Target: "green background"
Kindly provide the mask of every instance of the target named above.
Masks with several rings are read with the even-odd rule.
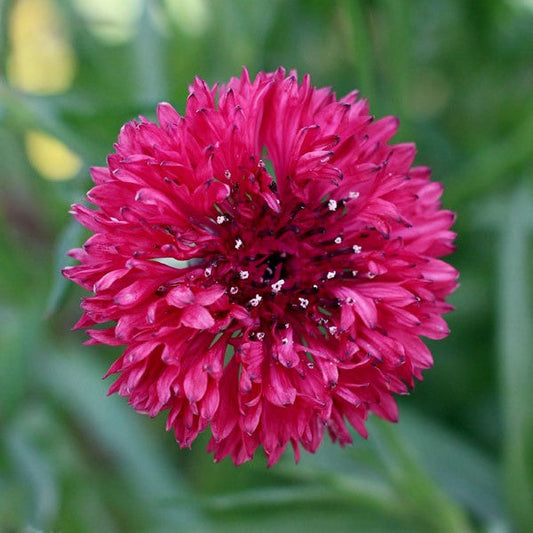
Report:
[[[147,531],[325,531],[485,531],[493,533],[533,530],[532,258],[533,202],[533,2],[525,0],[369,0],[365,1],[275,0],[131,2],[141,8],[131,22],[132,35],[105,41],[94,29],[114,32],[117,24],[80,9],[81,1],[55,1],[59,23],[74,51],[77,69],[72,84],[59,94],[41,95],[20,89],[9,78],[6,65],[13,46],[9,32],[14,1],[0,2],[0,502],[0,531]],[[104,164],[122,124],[140,114],[153,118],[157,101],[167,100],[183,111],[189,84],[197,74],[211,83],[239,74],[245,64],[252,74],[282,65],[310,75],[314,86],[331,86],[340,95],[358,87],[376,116],[395,114],[402,122],[396,141],[415,140],[419,149],[417,163],[432,166],[434,177],[445,184],[444,205],[457,212],[458,251],[448,260],[461,271],[460,287],[450,300],[457,308],[448,318],[452,333],[446,340],[431,344],[436,363],[410,397],[400,398],[400,424],[388,425],[370,417],[368,442],[356,436],[354,446],[343,450],[325,441],[316,455],[305,454],[297,467],[288,453],[270,470],[260,452],[252,462],[236,469],[228,459],[217,465],[205,451],[207,435],[200,437],[190,450],[180,450],[164,427],[164,416],[153,420],[135,413],[122,398],[105,396],[109,383],[100,379],[121,349],[82,347],[85,334],[69,330],[80,315],[81,290],[61,278],[58,270],[68,262],[64,251],[81,243],[85,235],[67,213],[70,204],[79,200],[90,186],[88,167]],[[48,180],[27,160],[25,135],[35,129],[54,135],[81,158],[82,167],[72,180]]]

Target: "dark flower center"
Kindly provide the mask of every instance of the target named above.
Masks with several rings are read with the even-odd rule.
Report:
[[[305,203],[294,198],[279,199],[277,189],[269,186],[273,182],[260,164],[253,177],[233,183],[229,197],[217,207],[216,226],[218,248],[205,258],[205,276],[227,287],[229,300],[246,308],[261,322],[288,322],[304,314],[315,318],[320,326],[323,317],[331,316],[329,309],[339,307],[340,301],[331,294],[330,288],[340,280],[353,279],[357,276],[356,258],[361,250],[359,246],[347,243],[342,232],[347,203],[357,197],[357,193],[338,201],[328,197]],[[266,201],[263,193],[268,186],[270,198]]]

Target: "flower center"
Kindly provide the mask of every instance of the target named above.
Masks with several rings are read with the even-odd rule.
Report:
[[[358,196],[355,192],[345,199],[324,198],[319,201],[305,203],[295,198],[279,198],[274,183],[260,163],[255,173],[233,184],[229,197],[216,207],[219,214],[215,217],[218,248],[206,260],[205,274],[226,287],[231,302],[244,306],[262,321],[286,321],[288,316],[299,316],[295,312],[318,314],[340,305],[338,299],[331,296],[330,289],[341,280],[352,279],[358,275],[353,260],[361,251],[360,245],[350,245],[345,241],[343,223],[347,203]]]

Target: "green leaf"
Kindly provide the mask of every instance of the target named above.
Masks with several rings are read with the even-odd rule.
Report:
[[[12,129],[24,132],[30,129],[37,129],[55,137],[85,160],[94,160],[101,155],[97,147],[91,144],[90,140],[82,137],[61,120],[58,105],[52,100],[45,97],[19,93],[0,79],[0,102],[4,108],[7,119]]]
[[[156,27],[156,16],[163,16],[157,9],[157,3],[144,3],[137,37],[132,44],[132,50],[136,67],[136,78],[137,102],[154,104],[166,99],[167,87],[165,72],[162,59],[162,36]]]
[[[184,478],[165,457],[162,450],[148,433],[143,419],[136,413],[121,399],[116,396],[108,398],[106,394],[106,387],[101,379],[103,369],[90,359],[88,351],[84,355],[73,354],[69,357],[61,357],[50,352],[42,366],[40,374],[44,385],[52,395],[65,406],[71,416],[83,422],[85,438],[107,450],[114,458],[120,469],[121,475],[127,480],[153,513],[154,531],[164,531],[165,524],[171,524],[178,530],[186,527],[198,531],[204,531],[205,523],[199,512],[190,505],[173,508],[161,504],[165,501],[174,500],[188,500],[191,490]]]
[[[32,386],[31,365],[32,357],[39,345],[40,333],[38,326],[33,329],[32,335],[28,335],[28,324],[32,324],[37,321],[36,312],[28,309],[23,314],[18,308],[10,307],[0,307],[0,422],[6,422],[17,415],[26,402],[26,397]]]
[[[30,503],[27,517],[31,525],[46,530],[52,524],[59,509],[59,497],[57,484],[52,466],[47,459],[23,431],[24,427],[16,423],[10,426],[4,437],[7,451],[11,464],[18,476],[23,479],[30,494]]]
[[[71,282],[65,278],[61,273],[62,268],[75,262],[66,255],[69,250],[80,246],[82,237],[86,230],[78,221],[72,219],[67,225],[60,236],[55,249],[53,266],[54,270],[52,286],[50,290],[45,308],[45,317],[48,317],[58,310],[64,299]]]
[[[497,465],[478,448],[468,443],[458,435],[452,432],[437,422],[426,418],[410,410],[402,408],[400,421],[395,428],[404,440],[407,448],[440,487],[455,500],[462,504],[486,524],[505,523],[506,519],[502,506]]]
[[[472,201],[482,195],[507,186],[514,181],[518,181],[520,174],[512,171],[518,167],[525,166],[533,157],[533,114],[521,118],[521,120],[506,138],[494,140],[486,142],[484,148],[475,155],[460,172],[453,176],[449,182],[454,185],[446,193],[447,202],[454,208],[465,202]]]

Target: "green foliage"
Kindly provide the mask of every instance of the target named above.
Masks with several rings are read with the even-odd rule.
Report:
[[[524,0],[463,1],[459,0],[267,0],[142,1],[130,36],[114,42],[102,40],[92,28],[114,29],[113,23],[96,22],[72,0],[55,0],[76,57],[76,75],[70,89],[50,96],[19,90],[7,74],[13,51],[11,15],[19,0],[0,3],[0,420],[0,531],[285,531],[289,529],[315,531],[528,531],[533,523],[533,494],[532,327],[533,119],[533,7]],[[212,82],[238,75],[243,64],[252,72],[284,66],[311,74],[314,85],[331,85],[340,95],[358,86],[378,117],[392,112],[403,121],[398,138],[417,142],[420,163],[432,166],[436,178],[445,183],[445,206],[458,212],[458,250],[450,261],[461,271],[461,287],[451,300],[457,310],[449,316],[451,338],[431,345],[436,363],[411,396],[400,402],[401,422],[394,427],[371,418],[368,442],[354,435],[354,446],[343,450],[326,442],[315,456],[304,455],[297,467],[288,456],[268,471],[261,456],[237,469],[226,461],[216,466],[205,452],[205,436],[189,450],[180,451],[164,428],[164,419],[151,420],[135,413],[122,398],[105,396],[107,385],[100,378],[118,353],[115,349],[80,348],[84,335],[68,332],[79,315],[80,291],[64,281],[59,272],[69,261],[64,253],[83,241],[83,231],[69,220],[68,207],[89,188],[88,167],[103,164],[121,125],[141,113],[153,118],[157,101],[167,100],[183,111],[189,83],[196,74]],[[33,128],[56,137],[82,159],[82,170],[70,181],[48,181],[29,163],[24,136]]]

